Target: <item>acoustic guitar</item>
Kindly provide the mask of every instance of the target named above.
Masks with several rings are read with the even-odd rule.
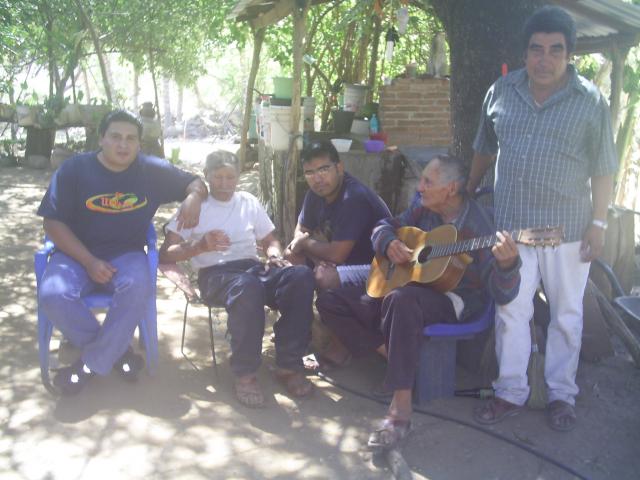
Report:
[[[412,260],[402,265],[393,264],[384,256],[374,256],[367,282],[367,295],[376,298],[383,297],[394,289],[412,282],[427,284],[436,290],[442,292],[450,291],[458,285],[468,264],[474,260],[467,252],[492,247],[498,240],[495,234],[465,240],[457,242],[458,232],[454,225],[446,224],[427,232],[415,227],[402,227],[397,230],[397,238],[407,245],[412,251]],[[510,232],[511,237],[518,243],[533,246],[558,246],[564,238],[562,227],[544,227],[519,230]]]

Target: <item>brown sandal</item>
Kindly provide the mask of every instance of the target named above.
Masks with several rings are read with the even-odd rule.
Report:
[[[258,383],[256,375],[237,378],[234,383],[234,390],[237,400],[242,404],[250,408],[260,408],[264,406],[264,395]]]
[[[291,396],[299,398],[305,397],[311,394],[313,390],[313,384],[305,377],[304,372],[281,369],[274,370],[274,375],[277,381],[282,384]]]
[[[574,407],[568,403],[560,400],[556,400],[549,403],[547,407],[547,418],[550,427],[556,431],[565,432],[572,430],[576,424],[576,416]]]
[[[485,425],[490,425],[498,423],[507,417],[514,416],[522,411],[523,407],[512,403],[498,397],[495,397],[486,402],[482,407],[477,408],[474,412],[473,417],[476,422]]]

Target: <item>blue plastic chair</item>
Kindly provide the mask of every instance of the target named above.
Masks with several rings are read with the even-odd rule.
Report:
[[[422,334],[426,337],[420,350],[418,366],[416,376],[414,393],[416,402],[421,405],[433,399],[450,397],[454,396],[455,386],[457,340],[468,340],[490,328],[494,324],[495,310],[495,304],[491,300],[483,311],[470,322],[450,324],[434,324],[425,327]]]
[[[150,224],[147,233],[147,256],[152,287],[150,298],[145,317],[141,319],[139,326],[140,342],[144,347],[146,354],[146,362],[149,373],[154,374],[158,361],[157,315],[156,304],[156,284],[158,260],[158,253],[156,245],[157,237],[153,224]],[[53,325],[38,307],[38,336],[39,358],[42,382],[48,390],[55,391],[51,385],[49,371],[49,346],[53,329]],[[45,238],[44,247],[35,253],[34,259],[37,287],[39,288],[41,279],[55,246],[49,239]],[[111,303],[112,295],[107,293],[94,292],[82,297],[85,304],[90,308],[101,308],[108,309]]]

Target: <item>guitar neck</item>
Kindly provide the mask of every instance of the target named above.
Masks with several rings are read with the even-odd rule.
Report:
[[[497,234],[493,234],[465,240],[453,243],[441,245],[434,245],[429,254],[429,258],[447,257],[491,247],[498,242]],[[516,230],[509,232],[511,236],[516,241],[520,234],[520,230]]]

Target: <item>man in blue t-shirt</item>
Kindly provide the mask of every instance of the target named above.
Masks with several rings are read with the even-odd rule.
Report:
[[[39,308],[70,342],[82,351],[80,359],[68,367],[59,370],[53,382],[65,394],[77,394],[93,374],[106,375],[115,367],[125,378],[135,379],[143,360],[128,347],[134,330],[145,313],[152,287],[144,248],[148,226],[160,204],[182,200],[179,216],[179,228],[197,226],[202,201],[207,198],[207,188],[199,178],[174,167],[164,160],[139,154],[142,125],[138,119],[125,110],[116,110],[105,116],[99,127],[100,151],[76,155],[65,162],[54,175],[37,213],[44,218],[44,230],[56,246],[41,280],[38,295]],[[113,301],[101,326],[80,296],[94,290],[102,290],[113,294]]]
[[[329,141],[315,141],[303,150],[301,159],[304,176],[310,188],[305,197],[293,238],[288,248],[288,257],[294,264],[310,260],[316,267],[316,278],[320,288],[336,287],[345,282],[349,269],[338,268],[339,280],[335,277],[335,266],[370,265],[374,255],[370,239],[373,227],[378,221],[391,215],[389,209],[376,193],[345,171],[335,147]],[[364,280],[369,271],[364,268]]]

